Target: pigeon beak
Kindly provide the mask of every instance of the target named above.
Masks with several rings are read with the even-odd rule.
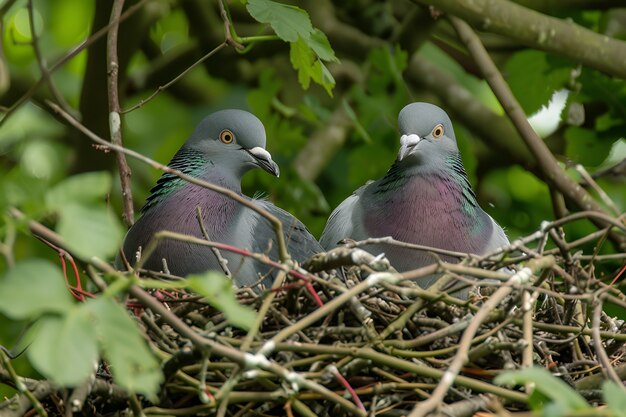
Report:
[[[266,171],[277,177],[281,174],[278,166],[272,159],[271,155],[268,151],[261,147],[256,147],[246,150],[255,160],[257,165]]]
[[[419,135],[413,134],[407,135],[402,135],[400,139],[401,146],[398,155],[398,159],[399,161],[403,160],[406,156],[410,154],[414,147],[419,143],[421,139]]]

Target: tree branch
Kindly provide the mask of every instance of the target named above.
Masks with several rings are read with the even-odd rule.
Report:
[[[515,39],[531,47],[564,56],[611,75],[626,79],[626,42],[615,39],[599,34],[572,22],[548,16],[506,0],[412,0],[416,3],[426,4],[463,19],[480,29],[499,34]]]
[[[603,207],[599,204],[579,185],[570,178],[560,166],[546,145],[529,124],[525,114],[499,71],[476,34],[469,25],[462,20],[451,15],[449,18],[459,37],[466,46],[481,70],[483,75],[517,130],[536,160],[547,182],[553,185],[580,208],[584,210],[606,213]],[[622,235],[613,234],[614,239],[622,249],[626,247],[626,238]],[[607,222],[594,220],[595,224],[601,227],[608,226]]]
[[[115,0],[112,7],[110,21],[118,23],[112,25],[107,37],[107,64],[108,86],[109,118],[109,126],[111,143],[122,146],[122,139],[118,79],[119,71],[118,48],[117,49],[118,42],[119,20],[124,4],[124,0]],[[116,158],[119,172],[123,205],[123,220],[127,227],[133,226],[134,221],[134,212],[132,194],[130,183],[131,171],[126,160],[125,155],[121,152],[116,152]]]

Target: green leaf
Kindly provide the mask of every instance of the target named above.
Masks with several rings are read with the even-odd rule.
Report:
[[[0,282],[0,311],[12,318],[17,319],[35,318],[44,313],[62,313],[72,308],[74,304],[64,282],[63,275],[57,266],[46,260],[40,259],[32,259],[18,263],[15,267],[6,272]]]
[[[310,80],[313,74],[313,64],[315,57],[313,52],[301,37],[297,41],[290,44],[290,60],[293,67],[298,73],[298,80],[304,90],[308,89],[310,84]]]
[[[311,33],[309,38],[303,38],[307,44],[321,60],[333,62],[339,62],[325,34],[319,29],[315,28]]]
[[[135,321],[131,318],[126,310],[113,300],[105,297],[101,297],[94,300],[88,300],[84,307],[93,315],[95,322],[95,330],[107,360],[111,365],[114,379],[117,384],[133,392],[139,392],[153,399],[155,398],[163,378],[158,361],[148,347]]]
[[[259,22],[270,24],[278,37],[287,42],[295,42],[300,38],[309,38],[313,28],[309,17],[306,11],[295,6],[287,5],[268,0],[249,0],[246,7],[251,16]]]
[[[626,417],[626,394],[625,390],[623,386],[619,386],[615,383],[611,381],[605,381],[602,387],[603,395],[605,401],[609,409],[615,417]]]
[[[571,126],[566,129],[564,136],[566,140],[566,155],[573,160],[583,165],[595,167],[599,165],[605,160],[609,153],[614,141],[600,139],[597,132],[593,130],[575,126]]]
[[[590,409],[589,405],[582,396],[564,382],[553,375],[545,369],[537,367],[533,367],[517,371],[504,372],[495,378],[495,384],[519,385],[531,383],[535,385],[534,389],[551,400],[559,410],[566,412]]]
[[[68,178],[57,184],[46,193],[46,206],[51,210],[60,210],[66,205],[72,203],[92,203],[100,201],[104,203],[106,194],[110,192],[112,183],[111,173],[102,171],[100,172],[93,172],[76,175]]]
[[[298,72],[298,79],[303,89],[308,89],[311,78],[318,84],[325,88],[328,94],[332,97],[332,89],[335,85],[335,81],[331,74],[326,67],[301,37],[298,41],[291,43],[290,54],[290,58],[292,65]]]
[[[570,78],[573,65],[569,63],[555,58],[543,52],[534,50],[526,50],[515,54],[506,62],[506,69],[507,79],[512,91],[527,115],[537,112],[542,106],[547,105],[554,92],[566,86]]]
[[[28,356],[33,366],[46,377],[64,386],[75,386],[83,382],[96,369],[98,357],[96,334],[92,321],[82,305],[75,307],[62,317],[54,316],[46,316],[40,322],[32,344],[27,351]]]
[[[324,88],[330,97],[333,97],[332,90],[335,85],[335,81],[333,76],[324,64],[318,58],[313,65],[312,72],[312,76],[313,80]]]
[[[105,206],[90,206],[74,203],[70,203],[61,207],[61,217],[56,230],[61,235],[71,251],[81,257],[88,259],[95,256],[105,259],[110,257],[117,252],[124,232],[119,220],[110,214]]]
[[[189,288],[203,296],[210,305],[223,312],[230,323],[247,331],[255,318],[256,313],[250,309],[240,304],[235,297],[232,287],[232,282],[222,274],[214,271],[210,271],[203,274],[190,275],[187,279]]]

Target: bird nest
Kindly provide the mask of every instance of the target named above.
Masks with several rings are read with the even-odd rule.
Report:
[[[626,297],[612,284],[620,275],[619,267],[603,277],[599,271],[624,262],[614,254],[606,257],[585,249],[605,239],[601,232],[570,243],[550,225],[487,258],[466,257],[456,264],[441,262],[399,275],[380,257],[374,257],[358,247],[369,242],[354,243],[317,256],[304,265],[310,272],[283,276],[284,280],[261,294],[243,289],[238,292],[238,300],[260,312],[258,320],[247,333],[230,325],[223,314],[196,298],[170,305],[170,312],[182,319],[195,334],[182,334],[157,314],[143,314],[147,332],[156,347],[171,355],[163,367],[166,378],[159,403],[145,404],[145,415],[165,414],[242,416],[325,415],[424,415],[435,412],[461,416],[484,410],[527,410],[529,390],[543,385],[540,381],[516,387],[493,380],[504,371],[540,367],[559,377],[592,404],[602,403],[601,388],[604,379],[623,380],[626,374],[625,354],[626,324],[605,313],[612,308],[626,308]],[[440,278],[428,289],[419,288],[420,278],[438,274]],[[341,278],[330,269],[344,265]]]
[[[563,403],[566,392],[579,392],[589,406],[603,402],[602,388],[604,380],[622,381],[626,376],[626,324],[606,312],[626,311],[626,297],[613,285],[623,271],[624,254],[600,255],[598,250],[610,235],[604,230],[571,242],[565,239],[554,222],[487,257],[464,256],[458,263],[437,262],[413,271],[398,274],[382,256],[375,257],[361,248],[380,239],[351,243],[310,259],[305,265],[281,272],[272,289],[257,291],[242,288],[236,293],[239,302],[258,311],[257,320],[246,332],[232,325],[224,314],[194,294],[161,292],[141,298],[138,291],[130,301],[154,351],[164,360],[162,368],[165,378],[158,399],[150,401],[131,395],[116,385],[105,363],[83,393],[56,395],[82,410],[84,416],[125,415],[130,407],[135,415],[302,416],[378,416],[471,415],[479,411],[527,410],[534,401],[529,400],[531,390],[542,393],[544,405],[552,400]],[[554,376],[564,381],[565,387],[550,393]],[[425,290],[418,283],[435,275],[439,278]],[[542,371],[515,377],[504,371]],[[430,249],[434,260],[449,253]]]

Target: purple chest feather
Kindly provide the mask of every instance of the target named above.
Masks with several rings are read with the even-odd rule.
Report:
[[[368,233],[372,237],[390,236],[401,241],[422,245],[463,252],[480,252],[484,246],[486,239],[491,231],[489,225],[485,221],[486,214],[479,208],[466,201],[461,187],[450,179],[437,177],[428,181],[421,177],[413,177],[401,187],[374,194],[372,200],[375,203],[363,208],[363,221]]]

